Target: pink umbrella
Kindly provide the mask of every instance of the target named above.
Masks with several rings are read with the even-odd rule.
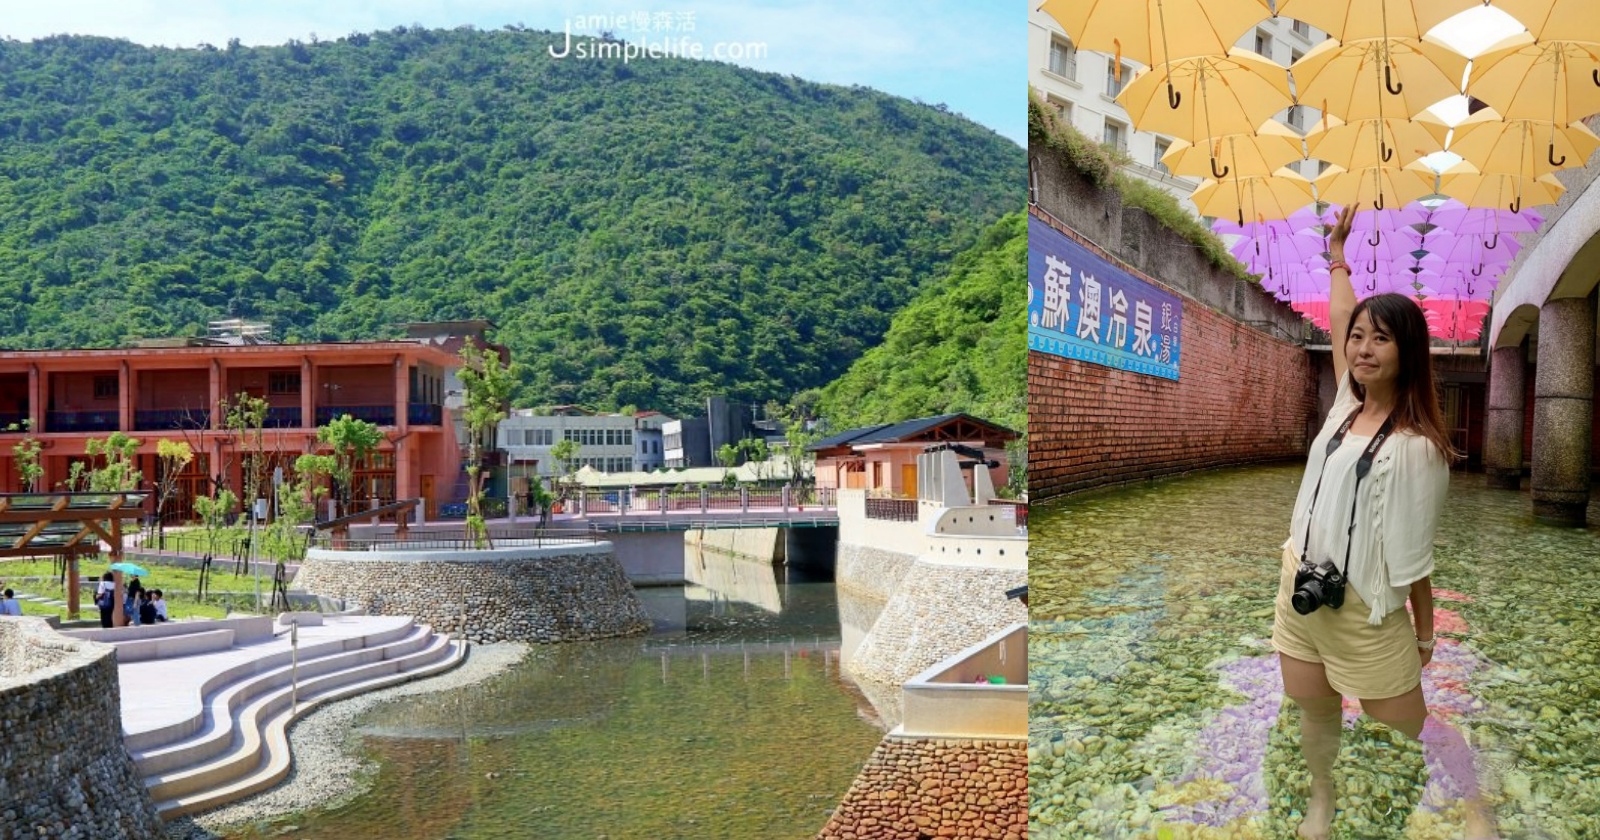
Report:
[[[1261,282],[1264,288],[1280,300],[1288,301],[1317,297],[1327,299],[1329,287],[1329,273],[1325,270],[1309,270],[1302,267],[1298,269],[1276,271],[1262,277]]]
[[[1531,232],[1537,229],[1543,220],[1542,215],[1532,209],[1526,209],[1516,213],[1498,208],[1478,208],[1468,207],[1452,199],[1433,209],[1427,218],[1428,223],[1458,233],[1471,233],[1492,234],[1496,232],[1513,233]]]
[[[1249,238],[1235,245],[1232,252],[1247,268],[1251,273],[1258,274],[1264,273],[1268,267],[1300,263],[1313,258],[1321,257],[1326,251],[1326,245],[1320,237],[1301,235],[1286,235],[1270,234],[1266,236]]]
[[[1423,293],[1432,298],[1446,298],[1466,300],[1486,300],[1492,297],[1498,279],[1487,277],[1475,277],[1465,274],[1453,273],[1448,275],[1430,278],[1423,283]]]
[[[1431,254],[1440,256],[1447,261],[1471,266],[1502,265],[1509,263],[1521,248],[1521,243],[1510,237],[1485,236],[1481,234],[1442,235],[1436,230],[1425,237],[1421,246]]]
[[[1368,236],[1352,235],[1345,247],[1346,259],[1353,265],[1359,262],[1367,262],[1374,259],[1386,261],[1401,261],[1413,259],[1411,252],[1422,249],[1422,236],[1408,226],[1393,230],[1372,230]]]
[[[1446,298],[1436,298],[1420,302],[1429,325],[1431,334],[1446,339],[1458,341],[1476,340],[1481,334],[1484,320],[1490,309],[1489,302],[1481,300],[1469,300]]]

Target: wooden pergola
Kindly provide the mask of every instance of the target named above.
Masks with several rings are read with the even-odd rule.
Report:
[[[24,557],[65,557],[67,564],[67,600],[69,617],[78,618],[80,604],[78,559],[80,555],[98,553],[100,543],[105,542],[114,563],[122,557],[123,520],[142,518],[149,491],[0,494],[0,559]]]

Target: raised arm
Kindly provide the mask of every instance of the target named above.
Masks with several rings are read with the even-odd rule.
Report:
[[[1345,263],[1344,245],[1349,234],[1356,207],[1352,202],[1343,209],[1329,237],[1329,245],[1331,256],[1329,312],[1332,352],[1336,384],[1343,379],[1347,366],[1344,348],[1347,336],[1349,319],[1357,303],[1348,267]]]

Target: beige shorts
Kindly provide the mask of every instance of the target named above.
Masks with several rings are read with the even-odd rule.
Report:
[[[1324,606],[1303,617],[1294,610],[1291,601],[1295,574],[1300,559],[1285,547],[1277,596],[1272,643],[1279,653],[1299,660],[1324,665],[1327,681],[1341,695],[1363,699],[1385,699],[1405,694],[1420,685],[1421,663],[1409,614],[1404,608],[1391,611],[1378,626],[1366,623],[1370,610],[1353,587],[1346,585],[1344,606],[1335,611]]]

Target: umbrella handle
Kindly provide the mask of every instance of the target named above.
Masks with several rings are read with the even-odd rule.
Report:
[[[1382,193],[1380,192],[1377,198],[1373,203],[1375,209],[1380,211],[1384,209],[1384,199]]]
[[[1403,83],[1391,83],[1391,67],[1387,63],[1384,68],[1385,84],[1385,89],[1392,95],[1399,95],[1403,90]]]
[[[1470,299],[1474,293],[1470,280],[1467,284],[1467,294]]]
[[[1379,231],[1374,227],[1372,238],[1367,240],[1367,244],[1374,247],[1379,246],[1381,241]]]
[[[1244,223],[1242,212],[1242,206],[1238,211],[1237,221],[1240,227],[1243,227]]]
[[[1375,291],[1375,275],[1369,276],[1369,281],[1365,289],[1370,292]]]
[[[1377,267],[1376,255],[1375,254],[1369,263],[1368,272],[1372,277],[1369,281],[1368,289],[1372,291]]]
[[[1475,277],[1481,276],[1483,268],[1483,266],[1480,262],[1480,264],[1469,272]]]
[[[1596,86],[1600,88],[1600,70],[1592,70],[1592,78]]]
[[[1520,196],[1519,196],[1509,205],[1508,205],[1511,212],[1516,213],[1520,212]]]
[[[1181,102],[1181,93],[1174,89],[1170,81],[1167,82],[1167,92],[1169,108],[1174,110],[1178,109]]]
[[[1390,161],[1393,157],[1394,149],[1383,142],[1380,143],[1382,150],[1382,160],[1386,163]]]
[[[1563,165],[1566,159],[1565,155],[1561,156],[1560,161],[1556,160],[1553,142],[1549,145],[1548,152],[1548,159],[1550,164],[1555,167],[1559,167]]]
[[[1229,167],[1224,166],[1220,172],[1218,171],[1216,157],[1210,158],[1211,170],[1215,179],[1219,180],[1226,176],[1230,171]]]
[[[1485,244],[1485,248],[1491,250],[1496,249],[1498,242],[1498,230],[1493,235],[1490,241]]]

